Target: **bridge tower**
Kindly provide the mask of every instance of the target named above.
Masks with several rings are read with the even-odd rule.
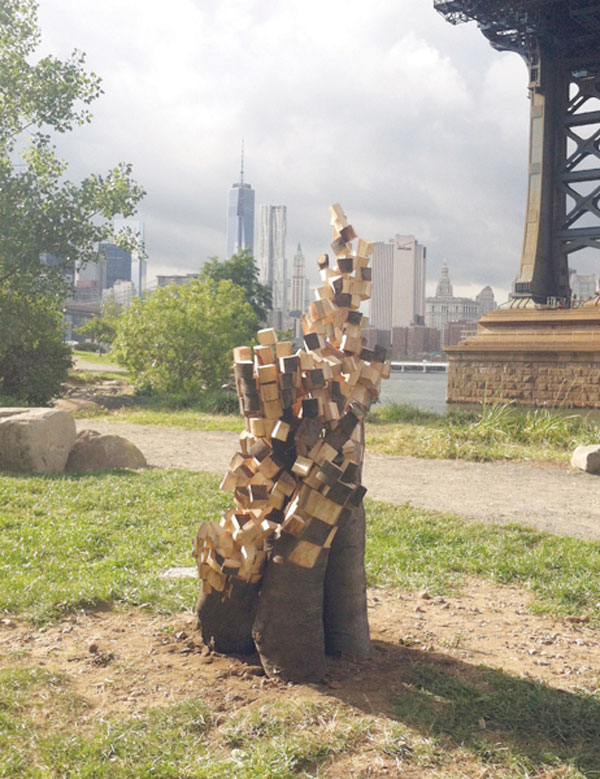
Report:
[[[494,48],[516,52],[523,57],[528,66],[531,107],[527,205],[521,263],[515,289],[514,307],[525,308],[557,303],[568,306],[570,301],[568,262],[569,255],[585,248],[600,249],[600,5],[597,0],[434,0],[434,8],[453,24],[474,20]]]

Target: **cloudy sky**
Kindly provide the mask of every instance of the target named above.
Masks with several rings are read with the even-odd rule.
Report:
[[[330,244],[328,205],[339,200],[361,236],[385,241],[396,233],[413,234],[428,247],[428,291],[435,287],[443,259],[447,259],[456,294],[474,294],[486,283],[504,300],[519,265],[526,182],[528,110],[526,68],[517,55],[493,52],[474,24],[452,27],[434,11],[430,0],[206,0],[40,0],[43,49],[64,57],[75,47],[86,52],[88,66],[102,76],[105,93],[94,107],[94,122],[61,139],[60,152],[70,162],[73,179],[127,160],[148,193],[140,208],[149,252],[149,278],[157,273],[194,271],[210,256],[225,254],[226,199],[229,186],[238,179],[240,142],[246,140],[245,178],[256,190],[256,203],[285,203],[288,208],[288,255],[300,240],[309,264]]]

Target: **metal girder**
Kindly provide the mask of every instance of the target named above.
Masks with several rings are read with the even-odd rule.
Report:
[[[475,21],[493,46],[498,49],[516,51],[527,58],[538,43],[552,48],[554,52],[564,58],[580,56],[582,47],[590,54],[592,48],[596,49],[591,61],[586,63],[587,67],[598,67],[600,63],[600,53],[598,49],[598,36],[600,29],[600,6],[590,0],[434,0],[434,8],[452,24]]]
[[[530,76],[531,119],[527,211],[521,265],[515,288],[516,297],[530,297],[536,304],[559,299],[570,300],[568,258],[574,252],[584,249],[600,250],[600,92],[600,2],[592,0],[434,0],[434,8],[452,24],[475,21],[494,48],[518,52],[527,61]]]

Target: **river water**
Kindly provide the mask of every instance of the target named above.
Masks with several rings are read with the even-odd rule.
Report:
[[[381,403],[392,403],[407,404],[428,411],[442,413],[450,408],[445,401],[447,382],[447,373],[393,372],[389,379],[383,381],[380,395]]]
[[[447,404],[445,401],[447,385],[447,373],[434,373],[392,372],[390,378],[382,382],[380,397],[380,403],[393,403],[406,404],[423,410],[441,413],[450,410],[465,410],[469,409],[481,410],[481,404]],[[600,425],[600,409],[582,409],[556,408],[555,411],[570,416],[581,416]]]

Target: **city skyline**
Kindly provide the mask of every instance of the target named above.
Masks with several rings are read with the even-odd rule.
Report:
[[[135,175],[148,191],[138,217],[148,225],[149,274],[194,271],[208,256],[223,256],[227,214],[222,199],[232,180],[232,151],[244,136],[248,150],[247,178],[262,202],[285,202],[288,207],[288,232],[294,244],[300,239],[313,280],[314,260],[330,240],[322,219],[331,202],[342,202],[352,222],[369,238],[383,240],[399,227],[427,244],[432,277],[439,271],[444,254],[452,259],[454,285],[461,294],[472,294],[486,282],[507,295],[518,268],[525,205],[528,116],[526,68],[515,54],[493,52],[474,24],[452,29],[424,0],[384,0],[375,8],[333,0],[325,11],[312,0],[293,0],[282,8],[254,0],[208,7],[192,0],[174,0],[167,13],[136,0],[124,5],[113,0],[88,0],[95,25],[88,25],[73,0],[47,0],[39,10],[44,42],[40,52],[66,56],[76,46],[87,53],[88,67],[103,76],[105,94],[94,106],[94,123],[57,140],[59,153],[70,162],[70,176],[75,180],[120,158],[133,162]],[[350,47],[361,48],[361,63],[348,63],[343,54]],[[594,271],[577,256],[579,273]],[[344,36],[333,35],[344,18]],[[346,86],[343,100],[337,85],[341,78]]]

